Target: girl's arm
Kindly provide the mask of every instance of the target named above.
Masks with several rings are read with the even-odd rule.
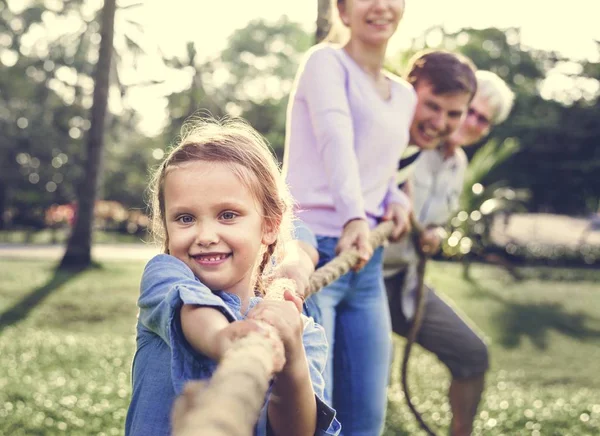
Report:
[[[142,276],[141,293],[138,302],[139,310],[139,321],[142,326],[160,336],[166,343],[172,345],[183,338],[179,335],[186,332],[181,332],[184,322],[179,316],[183,313],[195,313],[194,322],[199,322],[200,315],[206,316],[206,322],[218,326],[227,324],[235,319],[233,314],[223,301],[208,288],[196,279],[192,272],[183,262],[172,256],[162,254],[153,258],[147,265]],[[209,343],[211,334],[200,340],[199,344]],[[186,321],[188,334],[191,323]],[[210,344],[207,351],[211,352]],[[192,338],[193,342],[197,343],[196,339]]]
[[[283,371],[277,374],[269,399],[268,414],[270,426],[276,436],[290,435],[307,436],[314,435],[317,423],[317,411],[315,395],[312,386],[306,357],[303,353],[293,361],[286,364]]]
[[[252,319],[261,320],[270,324],[276,329],[284,345],[286,362],[284,368],[276,376],[268,402],[268,421],[275,436],[309,436],[315,434],[317,423],[317,404],[302,340],[303,324],[298,308],[293,302],[294,298],[290,291],[285,291],[284,298],[288,301],[280,301],[264,300],[255,306],[248,314],[248,318]]]
[[[193,349],[215,361],[219,361],[235,339],[242,337],[253,331],[259,331],[258,325],[250,320],[238,321],[232,323],[222,314],[212,308],[189,305],[184,305],[181,310],[181,319],[182,331],[187,341]]]

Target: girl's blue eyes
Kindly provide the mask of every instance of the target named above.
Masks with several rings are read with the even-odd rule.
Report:
[[[221,219],[222,218],[226,220],[231,220],[237,217],[237,214],[236,214],[232,212],[225,212],[221,215]]]
[[[189,224],[189,223],[193,222],[193,217],[192,217],[188,215],[185,215],[178,217],[177,220],[184,224]]]
[[[175,220],[183,224],[190,224],[194,222],[194,217],[190,215],[181,215]],[[238,217],[238,214],[234,212],[225,212],[220,215],[220,219],[227,221],[233,220]]]

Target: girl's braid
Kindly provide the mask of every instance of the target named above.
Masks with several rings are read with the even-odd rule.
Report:
[[[266,293],[266,287],[265,282],[263,277],[265,269],[270,262],[275,251],[277,244],[277,240],[269,245],[267,247],[263,255],[263,258],[257,272],[256,288],[263,297]]]

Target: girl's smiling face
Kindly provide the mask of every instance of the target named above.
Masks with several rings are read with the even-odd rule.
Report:
[[[169,254],[179,259],[188,265],[198,279],[213,291],[220,290],[232,293],[244,298],[254,295],[254,276],[256,268],[262,259],[263,247],[276,241],[276,229],[266,228],[261,207],[247,185],[242,182],[233,170],[235,163],[210,162],[197,160],[183,163],[169,169],[165,176],[164,189],[165,219]],[[237,170],[245,171],[243,167],[238,166]]]

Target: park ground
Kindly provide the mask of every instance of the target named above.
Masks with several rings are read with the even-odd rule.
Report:
[[[135,346],[136,300],[144,259],[100,259],[100,267],[79,273],[54,273],[57,259],[0,257],[0,431],[1,435],[122,435],[130,391],[130,366]],[[429,266],[429,281],[478,327],[490,346],[492,367],[487,380],[487,389],[476,420],[475,434],[496,435],[594,435],[600,433],[600,381],[597,376],[597,363],[600,359],[600,307],[598,303],[600,272],[587,269],[522,268],[523,281],[517,281],[496,266],[476,265],[469,280],[462,278],[460,265],[440,261]],[[445,395],[449,380],[445,369],[430,355],[417,348],[411,360],[410,381],[414,401],[426,420],[441,434],[445,434],[450,417]],[[404,340],[395,337],[397,357],[392,372],[386,430],[385,435],[419,435],[399,385],[399,357]]]

